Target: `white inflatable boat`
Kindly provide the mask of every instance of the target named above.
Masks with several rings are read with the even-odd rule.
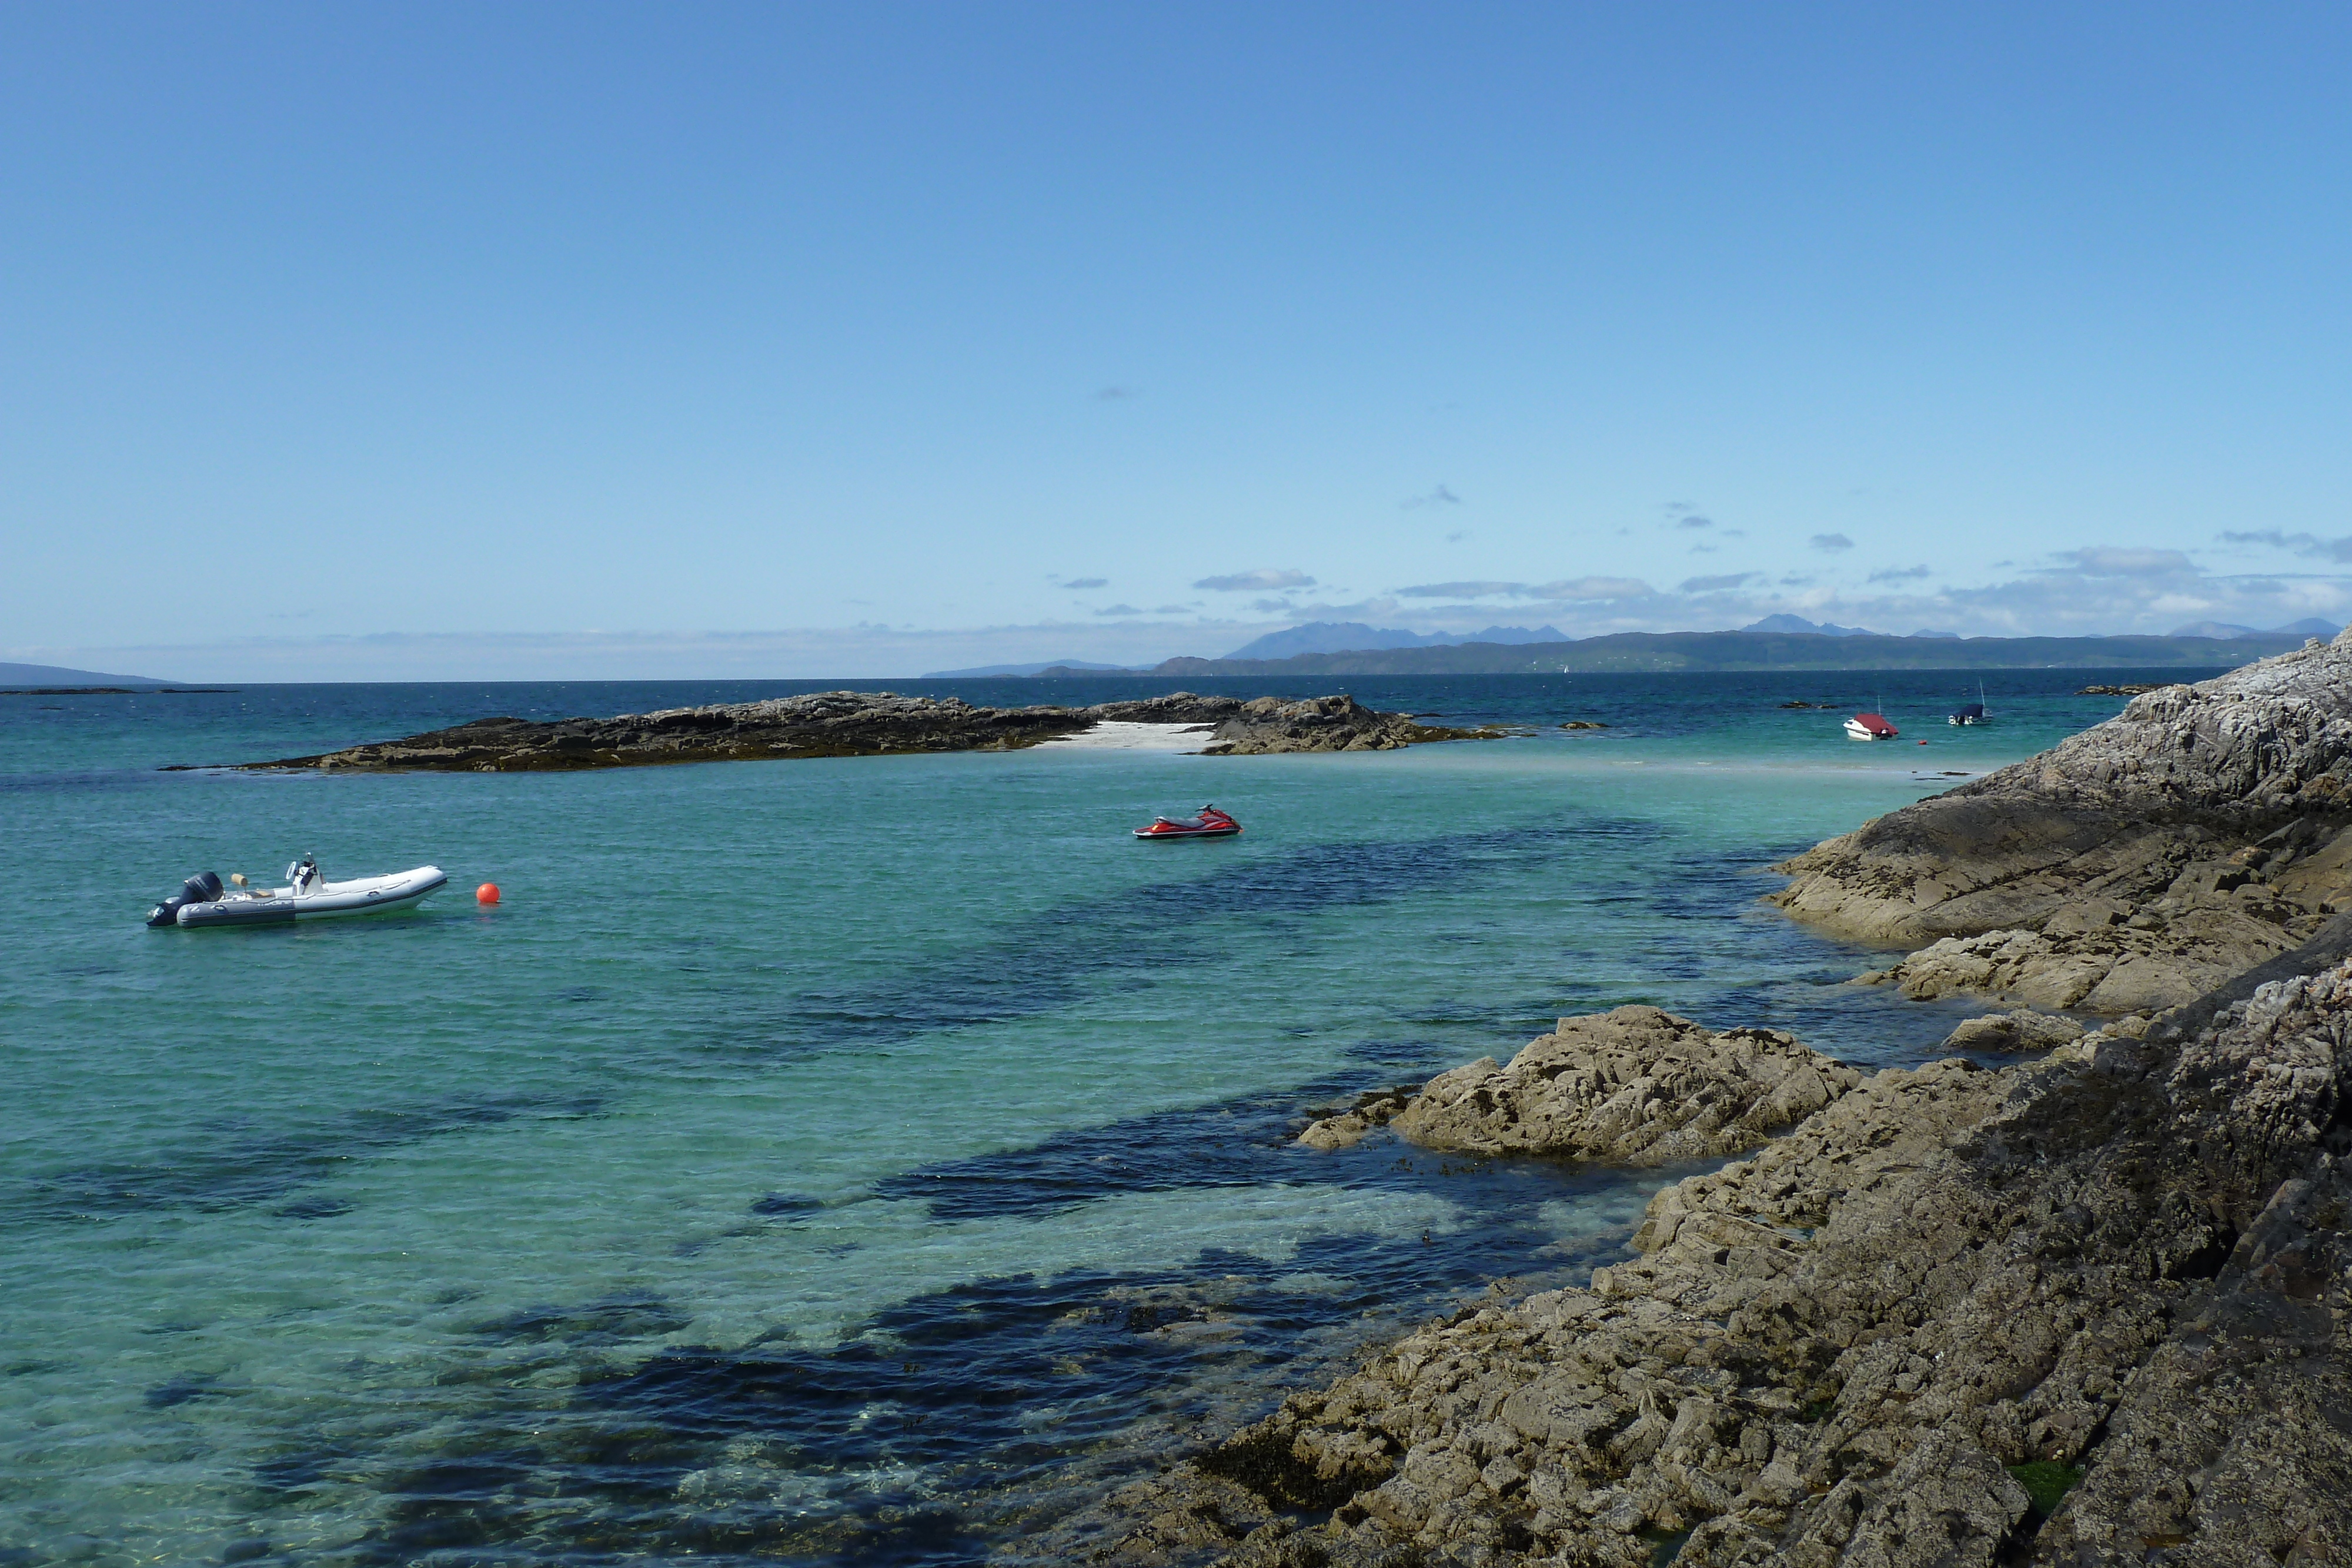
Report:
[[[277,888],[226,889],[216,873],[209,872],[187,879],[180,892],[163,900],[150,913],[150,926],[175,925],[185,928],[289,923],[297,920],[362,915],[412,906],[446,884],[447,877],[439,868],[428,865],[383,875],[332,883],[325,879],[308,857],[289,869],[289,885]]]

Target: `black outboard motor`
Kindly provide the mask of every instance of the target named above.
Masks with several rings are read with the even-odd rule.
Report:
[[[150,927],[175,926],[179,911],[184,905],[215,902],[223,893],[223,883],[215,872],[207,871],[185,880],[181,890],[166,898],[151,912],[147,924]]]

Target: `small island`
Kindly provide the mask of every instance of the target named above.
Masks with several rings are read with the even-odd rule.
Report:
[[[611,717],[535,721],[502,716],[321,754],[232,765],[242,769],[310,768],[350,772],[570,770],[724,760],[835,758],[1024,748],[1084,734],[1103,723],[1157,725],[1200,734],[1202,754],[1223,756],[1385,750],[1433,741],[1497,738],[1513,732],[1499,727],[1455,727],[1421,725],[1406,715],[1366,708],[1347,694],[1293,700],[1271,695],[1251,699],[1186,693],[1086,706],[983,707],[957,700],[843,690],[746,703],[671,709]]]

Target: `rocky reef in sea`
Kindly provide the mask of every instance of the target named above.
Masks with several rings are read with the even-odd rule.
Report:
[[[1433,1078],[1418,1093],[1390,1092],[1365,1096],[1353,1110],[1311,1124],[1299,1142],[1324,1150],[1349,1146],[1379,1124],[1425,1148],[1490,1155],[1538,1153],[1645,1166],[1743,1152],[1813,1113],[1860,1081],[1861,1072],[1813,1051],[1780,1031],[1745,1028],[1719,1034],[1652,1007],[1630,1006],[1600,1015],[1559,1019],[1557,1031],[1531,1041],[1506,1068],[1487,1058]]]
[[[2352,658],[2344,638],[2193,686],[2165,687],[2042,756],[1878,821],[1791,861],[1783,907],[1852,936],[1923,949],[1880,976],[1916,997],[1979,993],[2112,1017],[2100,1026],[2021,1007],[1963,1022],[1950,1049],[2027,1057],[1994,1070],[1964,1057],[1864,1075],[1773,1030],[1712,1030],[1649,1007],[1565,1020],[1504,1064],[1486,1059],[1324,1117],[1301,1140],[1324,1150],[1393,1135],[1433,1149],[1630,1164],[1744,1155],[1658,1192],[1623,1263],[1596,1270],[1588,1287],[1474,1304],[1366,1355],[1357,1368],[1008,1549],[1011,1558],[1155,1567],[1213,1563],[1231,1568],[1988,1568],[2009,1563],[2323,1564],[2352,1558]]]
[[[1346,694],[1303,699],[1233,697],[1186,693],[1077,707],[977,707],[961,700],[845,690],[760,701],[547,722],[497,716],[432,732],[316,755],[238,765],[249,768],[316,768],[332,771],[546,771],[724,760],[834,758],[912,753],[1017,749],[1086,732],[1104,722],[1174,725],[1198,730],[1204,754],[1225,755],[1392,749],[1422,742],[1498,737],[1504,730],[1423,726],[1405,715],[1366,708]]]

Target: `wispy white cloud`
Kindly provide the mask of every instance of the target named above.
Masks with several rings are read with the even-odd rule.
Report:
[[[1461,580],[1406,587],[1396,591],[1401,596],[1408,598],[1440,598],[1459,599],[1500,596],[1528,597],[1532,593],[1528,584],[1513,581],[1476,580]]]
[[[2286,532],[2273,528],[2249,531],[2225,531],[2217,537],[2221,542],[2237,545],[2254,545],[2286,550],[2309,558],[2339,562],[2352,562],[2352,536],[2324,539],[2308,532]]]
[[[1830,552],[1841,552],[1854,548],[1854,541],[1843,532],[1817,533],[1810,538],[1809,543],[1811,549]]]
[[[1689,578],[1666,593],[1622,579],[1616,594],[1551,592],[1565,585],[1465,580],[1397,590],[1398,623],[1417,630],[1468,630],[1467,617],[1538,609],[1574,636],[1621,631],[1708,630],[1737,626],[1776,612],[1903,632],[1929,626],[1973,635],[2093,635],[2131,632],[2161,634],[2189,622],[2210,619],[2264,628],[2312,616],[2341,622],[2352,617],[2352,577],[2310,573],[2218,574],[2205,570],[2181,551],[2126,546],[2087,546],[2053,553],[2034,568],[1974,585],[1927,588],[1932,573],[1915,567],[1885,570],[1861,589],[1816,573],[1727,573]]]
[[[1460,497],[1455,494],[1444,484],[1439,484],[1429,493],[1410,497],[1401,503],[1401,508],[1409,510],[1435,507],[1449,507],[1462,504]]]
[[[1857,590],[1815,575],[1749,572],[1693,579],[1664,593],[1636,579],[1590,577],[1549,582],[1478,580],[1432,583],[1345,603],[1271,597],[1252,621],[1185,614],[1172,602],[1150,612],[1122,603],[1108,615],[1016,625],[931,629],[865,623],[843,628],[723,632],[630,632],[257,637],[130,645],[16,646],[0,649],[0,658],[86,669],[128,671],[179,682],[840,678],[903,678],[927,670],[1066,657],[1135,665],[1179,653],[1218,654],[1267,631],[1308,620],[1346,620],[1419,631],[1467,632],[1525,611],[1580,637],[1623,631],[1718,630],[1781,612],[1901,633],[1932,626],[1970,635],[2158,633],[2203,619],[2266,628],[2313,616],[2341,623],[2352,615],[2352,576],[2317,573],[2213,574],[2179,552],[2088,546],[2048,558],[2041,567],[1972,586],[1914,587],[1907,581]]]
[[[1261,569],[1254,570],[1213,576],[1195,580],[1191,585],[1193,589],[1218,591],[1267,591],[1311,587],[1316,584],[1316,579],[1305,572],[1294,570]]]
[[[1121,664],[1148,664],[1176,654],[1219,653],[1293,622],[1187,619],[1066,622],[930,630],[866,623],[835,628],[706,632],[648,631],[471,634],[385,633],[367,636],[257,638],[110,648],[21,647],[0,651],[0,659],[139,674],[177,683],[254,684],[269,682],[904,679],[930,670],[1066,658]]]
[[[1399,597],[1413,599],[1457,599],[1506,598],[1551,602],[1612,600],[1650,596],[1655,591],[1641,580],[1595,576],[1537,584],[1513,581],[1479,580],[1455,581],[1411,586],[1395,591]]]
[[[1874,583],[1923,580],[1933,575],[1932,569],[1925,565],[1917,565],[1909,568],[1893,569],[1883,569],[1872,571],[1868,577],[1868,581]]]
[[[2196,573],[2200,570],[2184,552],[2175,549],[2137,547],[2090,547],[2058,552],[2054,559],[2065,563],[2064,569],[2090,577],[2158,578]]]

